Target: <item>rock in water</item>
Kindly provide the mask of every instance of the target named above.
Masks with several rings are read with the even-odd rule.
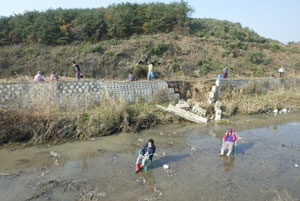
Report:
[[[164,169],[169,169],[169,165],[165,164],[163,166]]]
[[[280,111],[283,113],[287,113],[287,109],[285,108]]]
[[[60,156],[57,152],[53,151],[50,151],[50,155],[54,157],[60,157]]]

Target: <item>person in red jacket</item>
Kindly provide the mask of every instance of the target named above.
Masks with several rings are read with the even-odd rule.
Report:
[[[236,140],[236,136],[233,132],[231,128],[230,127],[225,135],[224,140],[224,142],[221,149],[220,154],[220,155],[224,155],[225,150],[228,149],[228,154],[227,152],[228,157],[233,151],[233,148]]]

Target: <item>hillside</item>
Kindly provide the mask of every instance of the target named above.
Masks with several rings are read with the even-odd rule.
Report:
[[[186,77],[195,78],[206,76],[214,76],[227,65],[232,76],[269,76],[271,72],[276,72],[279,66],[283,65],[289,74],[294,76],[300,69],[300,43],[286,45],[274,40],[263,38],[248,28],[244,28],[238,23],[212,19],[192,19],[187,17],[191,11],[185,2],[169,4],[125,4],[113,5],[106,9],[76,10],[51,10],[44,13],[35,12],[35,20],[31,21],[29,17],[32,13],[26,13],[22,16],[14,16],[7,18],[0,18],[0,26],[4,26],[5,22],[16,21],[21,18],[28,19],[22,22],[32,22],[31,29],[26,30],[24,36],[20,35],[19,39],[9,38],[12,29],[16,29],[15,24],[6,27],[6,33],[3,28],[0,34],[1,45],[0,50],[0,60],[1,78],[20,75],[26,75],[33,76],[38,69],[48,76],[53,70],[63,76],[73,76],[71,61],[75,60],[80,64],[85,76],[91,78],[126,79],[129,70],[133,70],[139,78],[144,78],[147,70],[147,63],[150,61],[154,63],[156,73],[159,78],[170,79]],[[56,33],[52,31],[51,37],[46,35],[51,41],[40,40],[36,26],[39,17],[53,13],[58,14],[53,18],[67,23],[62,17],[58,17],[59,12],[65,14],[72,12],[77,13],[77,18],[72,20],[72,14],[67,20],[74,23],[64,28],[67,35],[61,36],[61,30]],[[73,29],[78,29],[78,18],[85,19],[83,27],[90,27],[82,30],[80,38],[71,35]],[[157,17],[150,17],[155,10],[161,16]],[[105,26],[100,29],[96,22],[103,22]],[[107,20],[113,16],[115,20],[110,25]],[[102,37],[94,37],[99,31],[103,32]],[[129,15],[131,10],[136,11],[136,15]],[[118,16],[114,15],[108,15],[108,13],[116,13],[120,11]],[[33,38],[27,36],[32,33],[37,33]],[[90,15],[94,12],[104,16]],[[91,34],[85,34],[84,30]]]

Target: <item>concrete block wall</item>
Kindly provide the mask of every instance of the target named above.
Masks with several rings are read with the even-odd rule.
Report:
[[[163,81],[155,81],[125,82],[114,82],[92,81],[82,81],[78,82],[74,81],[61,81],[57,82],[50,82],[28,83],[0,83],[0,107],[23,107],[25,108],[36,103],[50,100],[64,107],[67,104],[72,104],[76,107],[83,105],[88,105],[93,102],[100,103],[104,98],[108,96],[115,99],[122,99],[128,102],[133,102],[140,99],[150,102],[154,100],[155,96],[160,92],[167,92],[171,97],[178,98],[176,94],[174,94],[174,89],[169,89],[167,83]]]
[[[287,78],[283,79],[219,79],[216,81],[216,85],[220,87],[221,87],[227,84],[230,84],[235,87],[245,87],[250,86],[252,82],[259,85],[264,88],[269,89],[275,89],[281,86],[287,87],[292,86],[300,86],[300,79],[298,78]]]
[[[278,87],[283,87],[287,88],[296,86],[300,86],[300,78],[285,78],[283,79],[217,79],[216,81],[216,85],[212,87],[214,88],[212,90],[215,94],[213,95],[217,97],[217,100],[220,96],[221,98],[221,88],[226,85],[229,84],[234,87],[237,88],[249,87],[250,86],[254,83],[260,89],[264,91],[273,90],[280,88]]]

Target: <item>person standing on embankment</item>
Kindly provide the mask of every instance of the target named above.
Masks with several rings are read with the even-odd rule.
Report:
[[[283,66],[281,66],[278,70],[279,74],[279,78],[282,78],[284,75],[285,68],[284,70]]]
[[[73,66],[77,80],[78,81],[80,81],[81,74],[81,70],[78,64],[77,65],[75,61],[71,62],[73,63]]]
[[[153,66],[153,65],[151,62],[148,66],[148,70],[147,79],[149,80],[152,79],[150,80],[154,79]]]
[[[228,67],[226,66],[223,71],[223,77],[225,80],[228,76]]]

